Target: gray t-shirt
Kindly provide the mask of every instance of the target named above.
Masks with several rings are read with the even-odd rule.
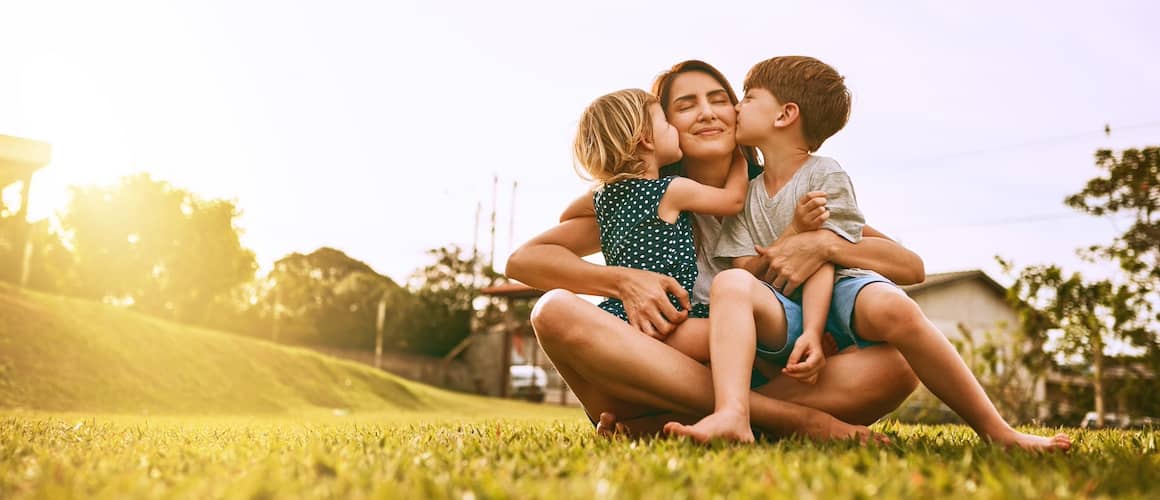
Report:
[[[854,189],[848,176],[836,161],[830,158],[815,155],[810,157],[792,177],[788,183],[772,196],[768,195],[764,182],[764,173],[750,180],[745,207],[741,213],[724,219],[720,237],[712,253],[716,265],[730,267],[733,258],[757,255],[754,246],[769,246],[792,224],[795,208],[800,198],[810,191],[824,191],[827,195],[827,206],[830,211],[830,217],[822,226],[855,244],[860,241],[865,220],[857,205]],[[836,278],[862,275],[863,271],[855,269],[837,269]]]

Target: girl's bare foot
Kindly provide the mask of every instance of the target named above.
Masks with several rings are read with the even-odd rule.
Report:
[[[664,427],[664,432],[671,435],[690,437],[700,443],[707,443],[715,439],[744,443],[752,443],[755,439],[747,415],[738,411],[722,410],[713,413],[691,426],[681,424],[677,422],[669,422]]]

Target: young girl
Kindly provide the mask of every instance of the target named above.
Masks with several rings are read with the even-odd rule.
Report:
[[[689,212],[723,216],[737,214],[743,207],[748,181],[745,159],[737,154],[724,188],[711,187],[680,176],[659,177],[660,167],[677,162],[682,157],[676,129],[668,123],[656,97],[640,89],[626,89],[602,96],[589,105],[581,117],[574,143],[574,153],[580,175],[601,184],[593,194],[602,252],[607,265],[628,267],[661,273],[673,277],[691,294],[697,273],[692,226]],[[687,312],[690,318],[665,339],[666,343],[703,363],[708,357],[708,305],[694,303]],[[599,304],[602,309],[628,322],[628,318],[620,299],[610,298]],[[679,310],[684,309],[670,293],[670,299]]]

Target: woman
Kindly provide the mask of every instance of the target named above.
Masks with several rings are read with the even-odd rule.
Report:
[[[566,210],[559,225],[532,239],[514,252],[507,262],[507,275],[535,287],[549,290],[533,310],[532,323],[544,350],[583,405],[590,419],[599,414],[601,430],[620,421],[633,434],[655,434],[666,421],[693,422],[713,411],[713,388],[709,369],[664,344],[663,339],[686,317],[667,300],[669,292],[688,304],[686,291],[672,278],[640,270],[591,264],[579,258],[599,251],[599,236],[590,195],[583,195]],[[780,375],[751,392],[751,420],[757,429],[778,435],[797,434],[823,439],[868,435],[865,427],[898,406],[916,386],[916,379],[899,353],[887,345],[843,352],[828,359],[817,384],[808,385]],[[736,145],[734,136],[737,98],[722,73],[701,61],[684,61],[658,77],[653,87],[671,124],[677,128],[684,158],[678,166],[679,173],[703,184],[723,186]],[[825,230],[783,238],[761,253],[767,264],[766,280],[789,293],[827,261],[843,266],[873,269],[899,284],[916,283],[925,277],[921,259],[868,226],[863,241],[854,245]],[[712,216],[695,216],[698,248],[698,277],[693,293],[695,302],[706,302],[712,277],[724,269],[710,258],[720,230],[720,221]],[[889,305],[859,302],[855,315],[855,329],[885,328],[886,315],[876,313]],[[626,324],[574,294],[580,293],[621,298],[631,324]]]

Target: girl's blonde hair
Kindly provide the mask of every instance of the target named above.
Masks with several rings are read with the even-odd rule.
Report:
[[[587,107],[580,119],[573,145],[576,171],[580,176],[606,185],[627,179],[644,178],[647,165],[638,155],[638,147],[643,140],[652,137],[653,130],[649,107],[658,101],[655,96],[641,89],[625,89],[599,97]]]

